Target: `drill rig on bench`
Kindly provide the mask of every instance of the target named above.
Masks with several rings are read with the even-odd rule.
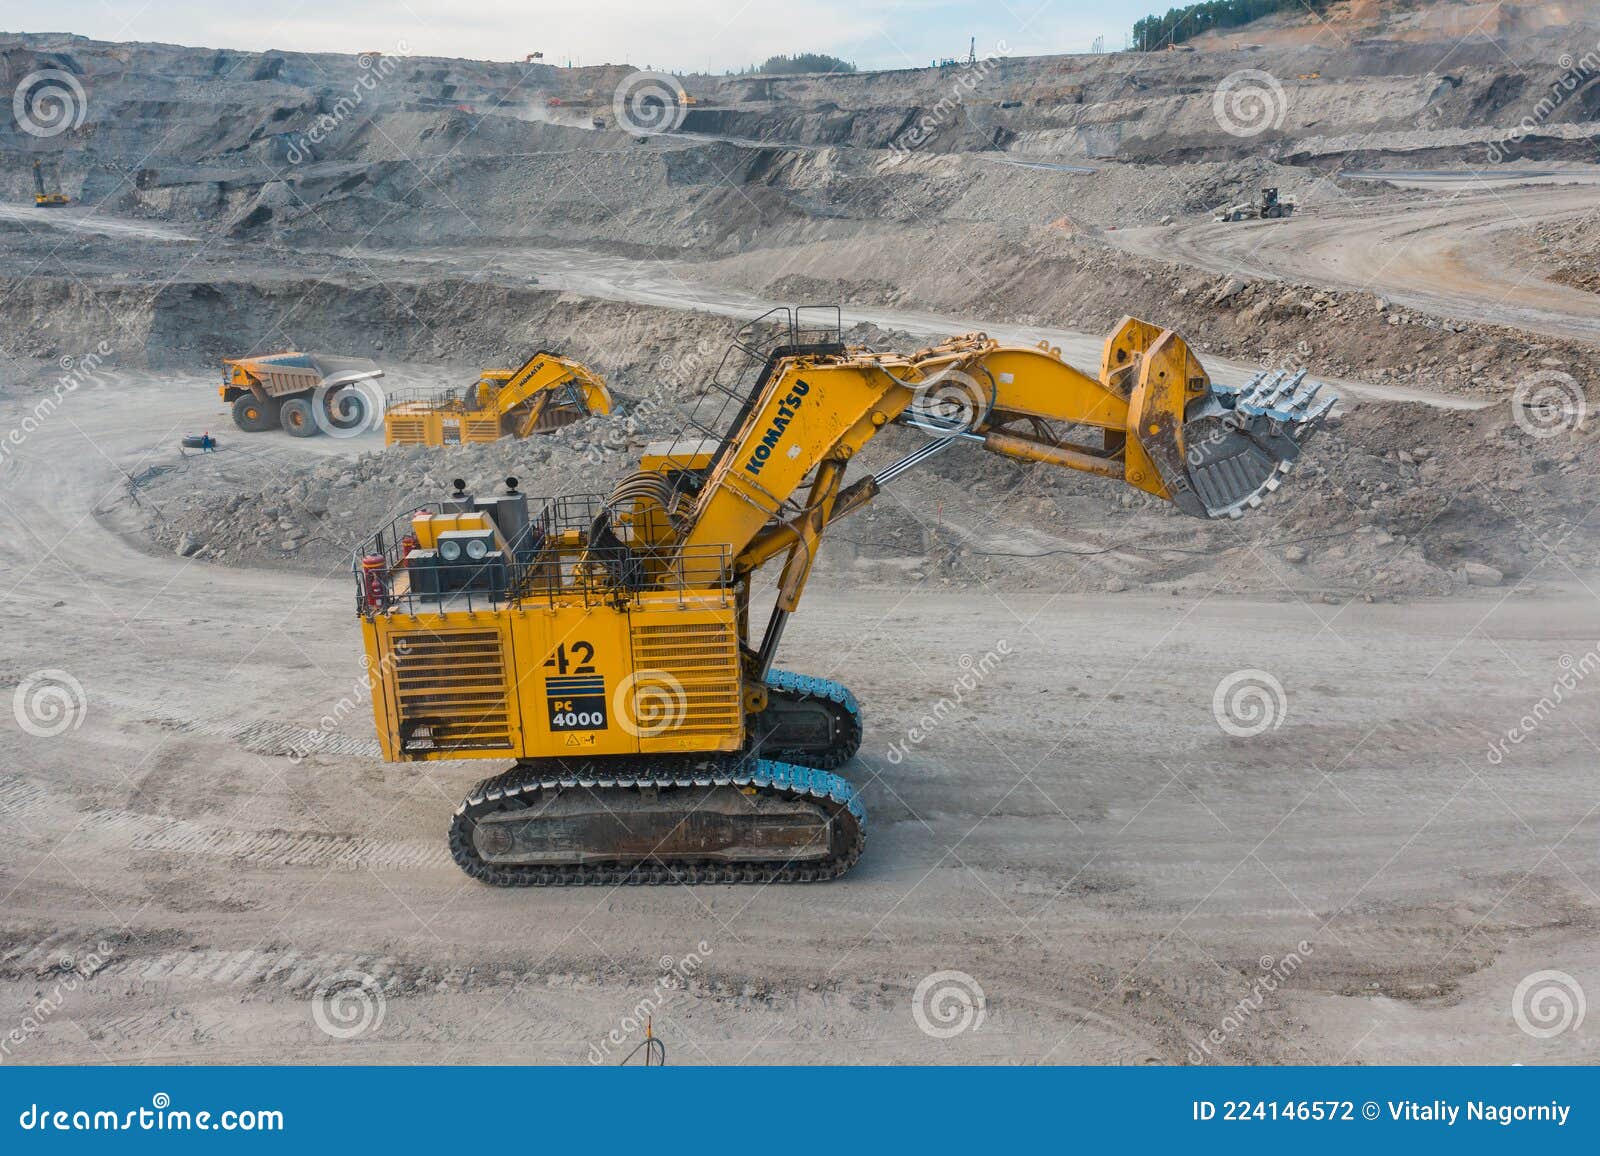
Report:
[[[1178,334],[1128,317],[1106,341],[1098,378],[1079,372],[1050,348],[1003,344],[974,333],[907,355],[844,346],[837,322],[813,332],[801,311],[779,310],[747,326],[716,376],[727,419],[651,447],[611,493],[530,503],[515,487],[489,499],[457,493],[378,534],[360,561],[359,603],[378,734],[388,760],[516,759],[514,767],[477,785],[457,810],[449,836],[454,859],[469,874],[492,885],[811,881],[842,875],[862,853],[866,814],[854,787],[836,772],[860,747],[863,720],[853,694],[837,682],[776,669],[777,647],[829,528],[920,461],[968,442],[1010,458],[1091,472],[1172,501],[1185,514],[1236,517],[1277,486],[1336,399],[1299,375],[1261,374],[1241,389],[1216,386]],[[928,439],[891,467],[845,484],[850,460],[892,423],[920,428]],[[752,636],[752,579],[765,562],[782,558],[776,601],[759,637]]]

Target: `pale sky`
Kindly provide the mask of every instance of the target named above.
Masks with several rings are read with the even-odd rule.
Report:
[[[776,53],[827,52],[867,68],[924,67],[936,57],[966,57],[969,37],[977,36],[977,54],[1015,56],[1088,51],[1095,36],[1104,35],[1107,49],[1120,48],[1135,19],[1169,5],[1139,0],[736,0],[569,0],[557,4],[494,0],[51,0],[47,3],[0,0],[0,29],[12,32],[70,32],[100,40],[149,41],[252,50],[276,49],[357,53],[372,50],[419,55],[520,61],[526,52],[542,49],[547,63],[623,63],[681,72],[742,67]]]

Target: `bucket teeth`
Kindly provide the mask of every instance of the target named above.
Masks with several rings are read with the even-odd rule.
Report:
[[[1211,396],[1196,405],[1185,424],[1189,479],[1208,516],[1237,518],[1277,488],[1298,457],[1303,444],[1321,424],[1338,400],[1338,395],[1318,381],[1307,382],[1304,368],[1292,373],[1283,370],[1258,372],[1240,388],[1213,384]]]

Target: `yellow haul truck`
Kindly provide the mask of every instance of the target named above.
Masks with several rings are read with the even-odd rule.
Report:
[[[516,370],[498,369],[484,371],[477,382],[462,392],[453,389],[426,393],[397,392],[389,397],[384,416],[386,444],[438,446],[471,442],[491,442],[507,436],[521,438],[558,429],[594,414],[609,414],[613,401],[603,380],[581,363],[541,349]]]
[[[280,426],[293,436],[309,437],[325,431],[341,437],[361,430],[376,418],[374,401],[353,385],[382,376],[383,370],[369,359],[287,351],[265,355],[224,360],[219,394],[231,407],[233,421],[244,432],[261,432]]]
[[[604,494],[528,502],[510,478],[503,494],[474,499],[458,481],[455,494],[382,530],[359,557],[359,618],[372,673],[376,730],[388,760],[514,759],[511,768],[476,785],[456,812],[449,836],[453,857],[470,876],[495,885],[814,881],[843,874],[862,853],[866,813],[854,786],[835,771],[855,755],[863,734],[857,699],[839,682],[776,669],[777,646],[829,529],[899,475],[933,455],[969,445],[1013,459],[1090,472],[1160,497],[1195,517],[1237,517],[1276,488],[1336,399],[1300,374],[1264,373],[1235,389],[1215,384],[1178,333],[1126,317],[1106,342],[1097,377],[1074,369],[1053,348],[1007,345],[974,333],[904,355],[844,346],[838,324],[807,326],[811,314],[784,310],[751,324],[712,382],[728,399],[716,420],[646,449],[637,469]],[[894,465],[846,484],[847,471],[865,444],[892,424],[919,428],[928,439]],[[759,636],[751,631],[753,576],[766,562],[781,559],[777,596]]]

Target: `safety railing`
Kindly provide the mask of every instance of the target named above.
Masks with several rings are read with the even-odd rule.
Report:
[[[385,412],[465,410],[465,397],[459,388],[451,387],[440,389],[419,388],[394,391],[388,394],[385,403]]]
[[[446,560],[433,551],[419,550],[410,515],[397,518],[367,541],[353,560],[358,613],[369,616],[384,613],[418,614],[582,604],[629,602],[646,595],[675,594],[681,599],[711,595],[725,600],[731,597],[732,559],[727,545],[649,547],[616,540],[601,542],[592,540],[604,502],[600,495],[572,495],[532,502],[528,527],[500,550]]]

